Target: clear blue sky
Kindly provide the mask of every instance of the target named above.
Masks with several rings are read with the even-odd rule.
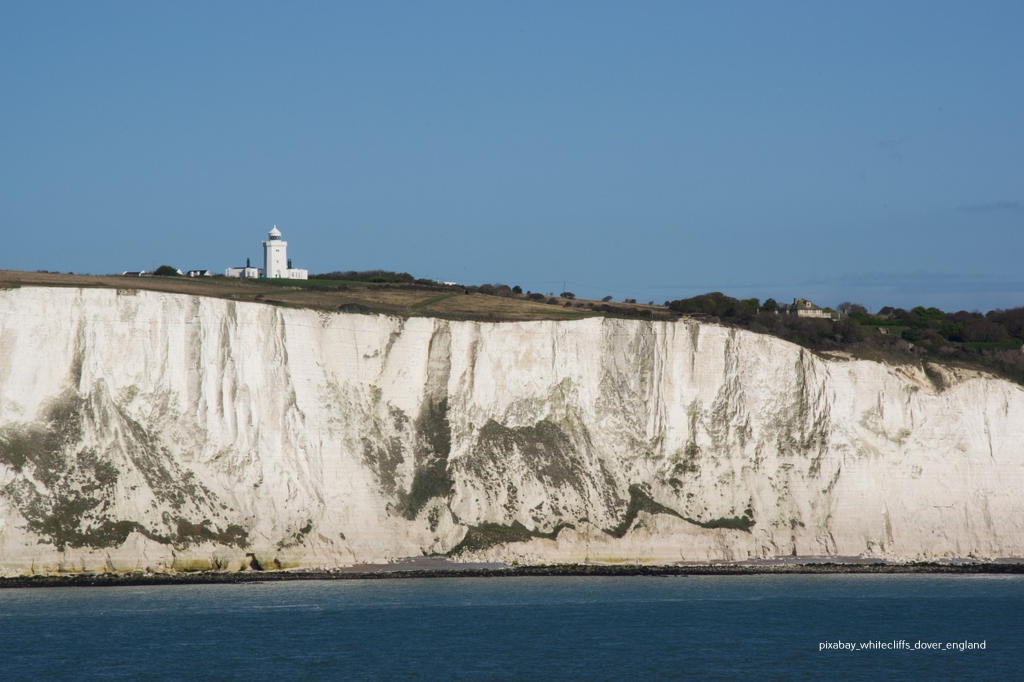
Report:
[[[821,302],[979,309],[1024,305],[1024,2],[877,2],[694,3],[672,2],[144,3],[134,2],[5,2],[0,17],[0,224],[4,232],[0,267],[102,273],[169,264],[217,269],[259,256],[259,242],[274,222],[283,230],[296,266],[319,271],[380,268],[469,283],[502,282],[556,294],[565,285],[579,295],[660,301],[716,289],[746,298],[809,296]]]

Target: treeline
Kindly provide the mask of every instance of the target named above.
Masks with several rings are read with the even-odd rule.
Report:
[[[854,311],[850,315],[864,324],[905,327],[900,334],[910,341],[940,348],[945,342],[976,344],[999,344],[1006,342],[1010,346],[1024,338],[1024,308],[991,311],[985,314],[963,311],[947,313],[933,307],[929,308],[917,307],[909,311],[885,306],[875,316],[862,311]]]
[[[371,270],[367,271],[335,271],[312,275],[313,279],[321,279],[376,283],[437,284],[433,280],[419,279],[406,272],[395,272],[383,270]]]
[[[946,312],[934,307],[916,307],[910,310],[886,306],[873,315],[863,305],[845,302],[838,307],[838,319],[810,318],[788,314],[788,306],[781,306],[769,298],[763,304],[756,299],[735,299],[716,291],[686,299],[666,301],[666,306],[677,313],[704,315],[760,333],[768,333],[815,350],[844,350],[860,356],[910,360],[932,360],[987,370],[1024,384],[1024,307],[980,313],[964,311]]]
[[[686,314],[700,314],[735,320],[748,320],[756,316],[761,308],[759,301],[755,298],[740,300],[727,296],[720,292],[711,292],[686,299],[682,299],[665,302],[665,306],[677,313]],[[770,310],[777,310],[778,306],[774,304]],[[769,299],[773,304],[773,300]]]

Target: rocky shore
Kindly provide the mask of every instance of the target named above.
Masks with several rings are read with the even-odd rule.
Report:
[[[821,563],[675,565],[657,566],[635,565],[576,565],[570,564],[484,568],[466,568],[371,570],[347,569],[290,571],[286,570],[268,571],[249,570],[236,572],[212,571],[185,573],[111,573],[47,575],[0,578],[0,588],[51,587],[80,587],[213,584],[311,580],[365,580],[388,579],[545,577],[598,576],[608,577],[631,576],[733,576],[758,575],[870,574],[1024,574],[1024,563],[973,562],[955,563],[914,562],[910,563]]]

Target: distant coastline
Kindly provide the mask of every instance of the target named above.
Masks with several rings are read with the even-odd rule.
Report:
[[[577,565],[571,564],[493,567],[394,569],[363,570],[359,567],[332,570],[218,571],[183,573],[105,573],[27,576],[0,578],[0,588],[53,587],[83,587],[167,585],[229,584],[288,581],[463,578],[555,577],[602,577],[659,576],[664,577],[843,574],[928,574],[995,575],[1024,574],[1024,561],[1015,559],[1006,561],[949,563],[925,562],[899,563],[847,563],[843,562],[728,564],[689,564],[658,566],[632,565]]]

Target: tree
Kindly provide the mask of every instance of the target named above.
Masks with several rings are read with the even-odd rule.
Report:
[[[516,285],[512,287],[512,291],[514,294],[519,295],[523,293],[523,292],[522,288],[518,285]]]
[[[574,299],[576,295],[572,292],[566,291],[564,291],[560,293],[560,297],[563,298],[570,299]]]
[[[845,316],[844,318],[835,323],[835,329],[839,337],[840,343],[854,343],[863,340],[864,333],[860,325],[855,320]]]
[[[316,279],[325,279],[351,281],[367,281],[377,283],[411,283],[416,280],[410,273],[397,273],[389,271],[377,270],[369,271],[334,271],[312,275]]]
[[[768,298],[763,302],[762,308],[764,311],[773,313],[778,311],[779,307],[778,303],[772,298]]]
[[[965,324],[962,333],[963,338],[969,342],[991,342],[1000,341],[1007,338],[1005,327],[985,319]]]
[[[156,276],[179,276],[180,274],[178,270],[172,266],[168,265],[161,265],[152,273]]]
[[[600,300],[603,302],[609,302],[612,300],[612,296],[610,295],[604,297]]]

